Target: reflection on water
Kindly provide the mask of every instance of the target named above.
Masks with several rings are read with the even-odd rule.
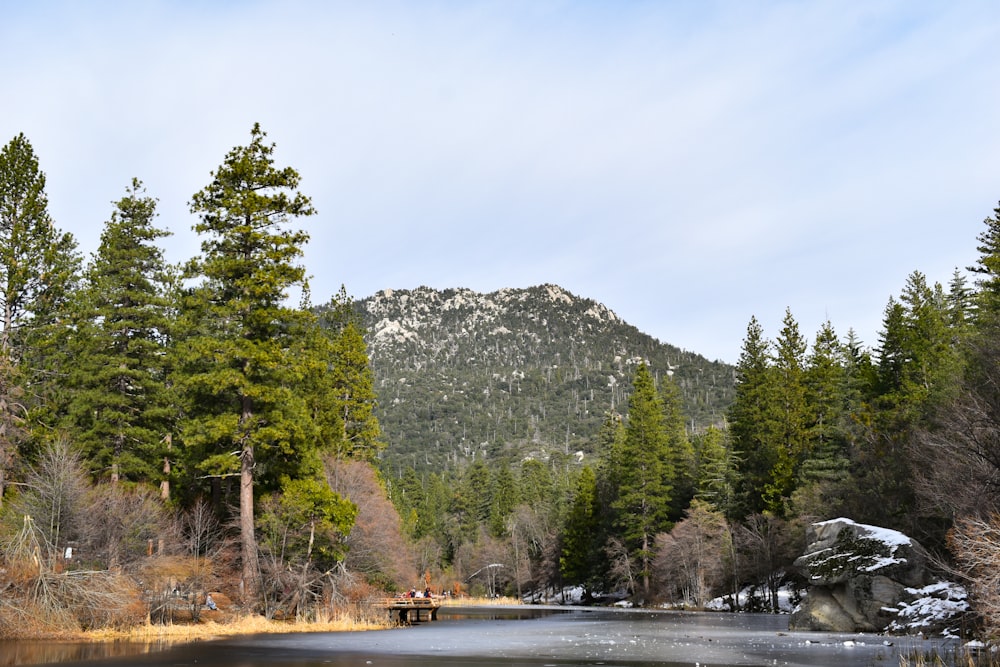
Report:
[[[491,607],[487,606],[481,607],[445,607],[440,608],[438,615],[440,619],[461,620],[521,620],[536,619],[561,613],[570,613],[570,608],[561,609],[546,607],[547,608],[521,606],[505,607],[501,606]]]
[[[48,663],[94,665],[185,667],[414,667],[476,665],[480,667],[567,667],[571,665],[642,667],[705,664],[721,667],[752,665],[780,665],[788,667],[862,667],[899,665],[901,654],[947,648],[947,641],[912,638],[888,638],[872,635],[788,632],[788,616],[583,608],[495,607],[467,608],[442,607],[437,621],[378,631],[247,636],[171,646],[122,643],[86,644],[39,642],[0,642],[0,666]]]
[[[143,656],[160,652],[170,647],[174,643],[166,641],[144,642],[126,642],[122,641],[104,642],[90,642],[86,643],[50,640],[9,640],[0,642],[0,667],[9,667],[24,665],[78,661],[94,661],[106,658],[134,656]]]

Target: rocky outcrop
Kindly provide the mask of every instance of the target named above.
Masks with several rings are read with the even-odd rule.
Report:
[[[960,587],[932,582],[927,566],[927,553],[916,541],[897,531],[861,524],[843,518],[813,524],[807,531],[807,547],[805,553],[795,561],[795,567],[809,582],[806,597],[791,615],[790,629],[842,632],[882,632],[935,631],[965,609],[965,596]],[[912,613],[917,608],[928,609],[927,617],[913,618]]]

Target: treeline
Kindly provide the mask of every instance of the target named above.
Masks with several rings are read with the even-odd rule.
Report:
[[[561,591],[568,586],[582,586],[588,596],[620,591],[641,602],[672,601],[698,606],[719,595],[737,605],[736,592],[748,585],[763,588],[756,604],[776,609],[778,585],[802,547],[807,523],[841,516],[902,531],[921,540],[966,584],[990,627],[998,628],[996,574],[1000,553],[989,547],[998,528],[996,482],[1000,460],[1000,207],[980,235],[972,286],[958,269],[946,289],[914,271],[899,294],[889,299],[877,344],[870,350],[850,330],[842,338],[829,321],[809,340],[788,310],[776,338],[768,339],[755,317],[749,324],[737,368],[736,392],[724,427],[691,432],[670,376],[655,381],[644,364],[637,368],[626,412],[608,414],[585,459],[555,455],[545,460],[492,460],[457,471],[408,471],[391,479],[391,493],[422,558],[420,566],[445,580],[488,587],[491,592]]]
[[[374,546],[401,537],[373,464],[383,447],[373,410],[375,399],[364,341],[343,289],[319,315],[311,308],[305,270],[300,261],[309,234],[294,225],[315,212],[293,168],[276,166],[266,134],[255,124],[248,145],[234,148],[190,201],[202,252],[181,266],[168,265],[157,242],[169,233],[155,225],[157,202],[136,179],[113,206],[94,255],[85,262],[72,235],[59,230],[48,213],[45,176],[29,141],[21,134],[0,150],[0,591],[0,634],[22,633],[45,621],[61,628],[135,622],[169,606],[160,594],[221,590],[247,610],[288,617],[314,614],[344,598],[348,588],[413,577]],[[372,523],[372,511],[385,517],[381,531],[356,522]]]

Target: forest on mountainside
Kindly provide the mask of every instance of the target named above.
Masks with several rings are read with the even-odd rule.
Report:
[[[156,242],[169,232],[155,225],[157,201],[136,178],[109,212],[96,253],[85,263],[71,235],[60,231],[48,213],[45,176],[29,141],[20,134],[0,150],[0,512],[0,636],[169,621],[172,601],[220,592],[243,612],[288,619],[315,618],[351,603],[414,587],[549,600],[576,586],[590,599],[701,607],[720,595],[739,607],[738,591],[750,585],[762,593],[742,608],[777,610],[777,593],[812,521],[841,516],[902,531],[921,540],[967,586],[986,633],[1000,631],[997,473],[1000,460],[1000,207],[984,223],[971,285],[959,270],[946,289],[915,270],[886,308],[878,344],[870,350],[826,324],[809,339],[789,312],[773,340],[751,319],[735,369],[661,346],[627,328],[597,341],[615,353],[609,360],[583,344],[582,332],[612,320],[610,311],[551,286],[503,293],[523,305],[490,321],[475,307],[454,316],[443,329],[416,332],[365,320],[343,288],[326,306],[289,305],[289,294],[309,294],[301,254],[309,233],[297,227],[315,213],[294,169],[275,165],[275,145],[254,125],[247,145],[234,147],[190,202],[202,252],[181,266],[167,265]],[[419,449],[386,450],[407,447],[406,421],[389,416],[388,404],[405,405],[418,445],[452,448],[420,465]],[[428,384],[421,399],[405,393],[428,367],[446,386],[454,413],[444,411],[441,384]],[[428,436],[444,418],[463,421],[468,445]],[[555,407],[515,401],[532,385],[557,386]],[[566,412],[575,427],[545,425],[552,410]],[[531,321],[547,300],[566,313]],[[377,346],[378,333],[396,335],[397,348]],[[561,344],[558,362],[545,361],[547,343]],[[392,306],[383,292],[361,310]],[[483,320],[481,332],[463,325],[467,316]],[[448,299],[475,300],[471,292],[455,290]],[[438,298],[416,289],[407,298]]]
[[[478,460],[593,456],[593,436],[609,411],[624,410],[637,364],[645,362],[655,377],[669,376],[681,392],[686,429],[696,433],[711,425],[722,427],[734,392],[734,367],[661,342],[637,330],[601,304],[574,295],[554,284],[480,294],[466,289],[439,290],[423,287],[412,290],[386,290],[354,303],[363,326],[379,399],[376,411],[387,446],[380,462],[389,475],[409,466],[419,471],[458,469]]]

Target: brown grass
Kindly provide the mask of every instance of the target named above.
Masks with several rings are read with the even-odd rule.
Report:
[[[283,621],[269,620],[261,616],[233,617],[225,621],[208,620],[199,623],[160,625],[147,624],[124,630],[103,629],[82,633],[77,639],[99,642],[117,640],[125,640],[149,642],[161,640],[194,641],[249,634],[260,634],[355,631],[382,629],[390,626],[388,619],[380,621],[370,614],[360,614],[346,612],[316,621]]]
[[[483,597],[461,596],[457,597],[448,596],[446,597],[438,598],[443,606],[511,606],[524,604],[516,598],[506,597],[493,598]]]

